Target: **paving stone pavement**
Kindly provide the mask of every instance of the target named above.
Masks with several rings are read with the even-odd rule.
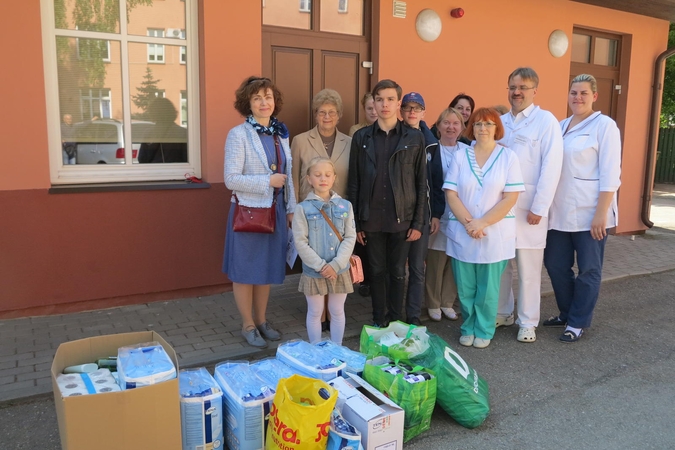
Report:
[[[159,332],[174,348],[178,356],[180,367],[200,366],[231,359],[252,359],[273,354],[278,342],[263,351],[246,345],[240,334],[240,324],[232,293],[227,292],[218,295],[144,304],[69,314],[0,320],[0,402],[51,392],[50,366],[56,349],[63,342],[94,336],[137,331],[153,330]],[[603,282],[625,277],[675,270],[675,224],[656,223],[671,228],[654,228],[643,235],[631,236],[610,236],[606,245]],[[299,275],[287,276],[284,285],[272,286],[267,318],[283,333],[283,339],[306,338],[305,324],[306,304],[304,296],[297,291]],[[363,298],[356,292],[349,295],[346,304],[346,324],[345,338],[357,336],[363,325],[371,321],[371,309],[370,298]],[[552,293],[550,281],[544,269],[542,276],[542,295]]]

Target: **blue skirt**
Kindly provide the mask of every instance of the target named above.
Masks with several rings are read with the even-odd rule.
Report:
[[[282,284],[285,278],[285,273],[288,232],[286,220],[286,208],[283,190],[277,195],[276,210],[276,221],[275,232],[271,234],[240,232],[233,231],[234,203],[230,206],[225,242],[223,265],[222,270],[232,282],[255,285]]]

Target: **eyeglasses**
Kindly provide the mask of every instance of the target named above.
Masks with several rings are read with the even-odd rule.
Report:
[[[335,118],[338,114],[337,111],[333,110],[329,111],[319,111],[317,112],[317,116],[322,118],[325,117]]]
[[[472,125],[476,128],[480,128],[483,127],[488,128],[496,125],[495,123],[487,122],[476,122]]]
[[[419,106],[412,107],[414,106],[406,106],[401,108],[401,110],[405,112],[409,112],[413,111],[417,113],[418,113],[424,110],[425,109]]]
[[[530,87],[526,86],[522,85],[524,86],[511,86],[507,87],[507,90],[511,91],[509,92],[514,92],[517,90],[521,91],[525,91],[535,89],[535,87]]]

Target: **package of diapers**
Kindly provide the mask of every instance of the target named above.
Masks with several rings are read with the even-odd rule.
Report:
[[[316,347],[323,352],[341,361],[346,363],[345,372],[354,373],[360,376],[363,372],[366,361],[366,355],[357,351],[352,350],[347,347],[337,344],[329,340],[325,340],[315,344]]]
[[[220,450],[224,449],[223,434],[223,412],[222,391],[218,384],[205,368],[183,370],[179,371],[179,386],[182,436],[182,450]]]
[[[311,344],[302,340],[292,340],[280,345],[277,348],[276,358],[289,366],[300,375],[325,381],[329,381],[342,374],[342,370],[346,367],[346,363],[333,356],[332,354],[323,351]]]
[[[176,370],[172,361],[162,346],[157,342],[150,342],[124,347],[118,348],[118,356],[117,363],[119,383],[122,390],[152,385],[165,381],[176,378]]]
[[[57,376],[56,381],[61,393],[62,397],[68,397],[85,395],[112,392],[118,392],[121,390],[111,373],[108,369],[99,369],[93,372],[87,373],[62,374]]]
[[[274,357],[271,358],[266,358],[255,362],[251,362],[249,366],[250,370],[259,378],[263,381],[264,385],[274,393],[275,393],[280,379],[287,378],[297,373],[288,366]]]

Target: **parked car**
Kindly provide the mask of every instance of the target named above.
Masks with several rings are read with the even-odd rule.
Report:
[[[74,138],[76,145],[76,164],[125,164],[124,154],[125,150],[123,130],[123,122],[112,119],[99,119],[101,120],[81,122],[74,125]],[[154,122],[132,120],[131,128],[132,138],[132,160],[134,164],[138,163],[138,153],[141,143],[154,125]]]

